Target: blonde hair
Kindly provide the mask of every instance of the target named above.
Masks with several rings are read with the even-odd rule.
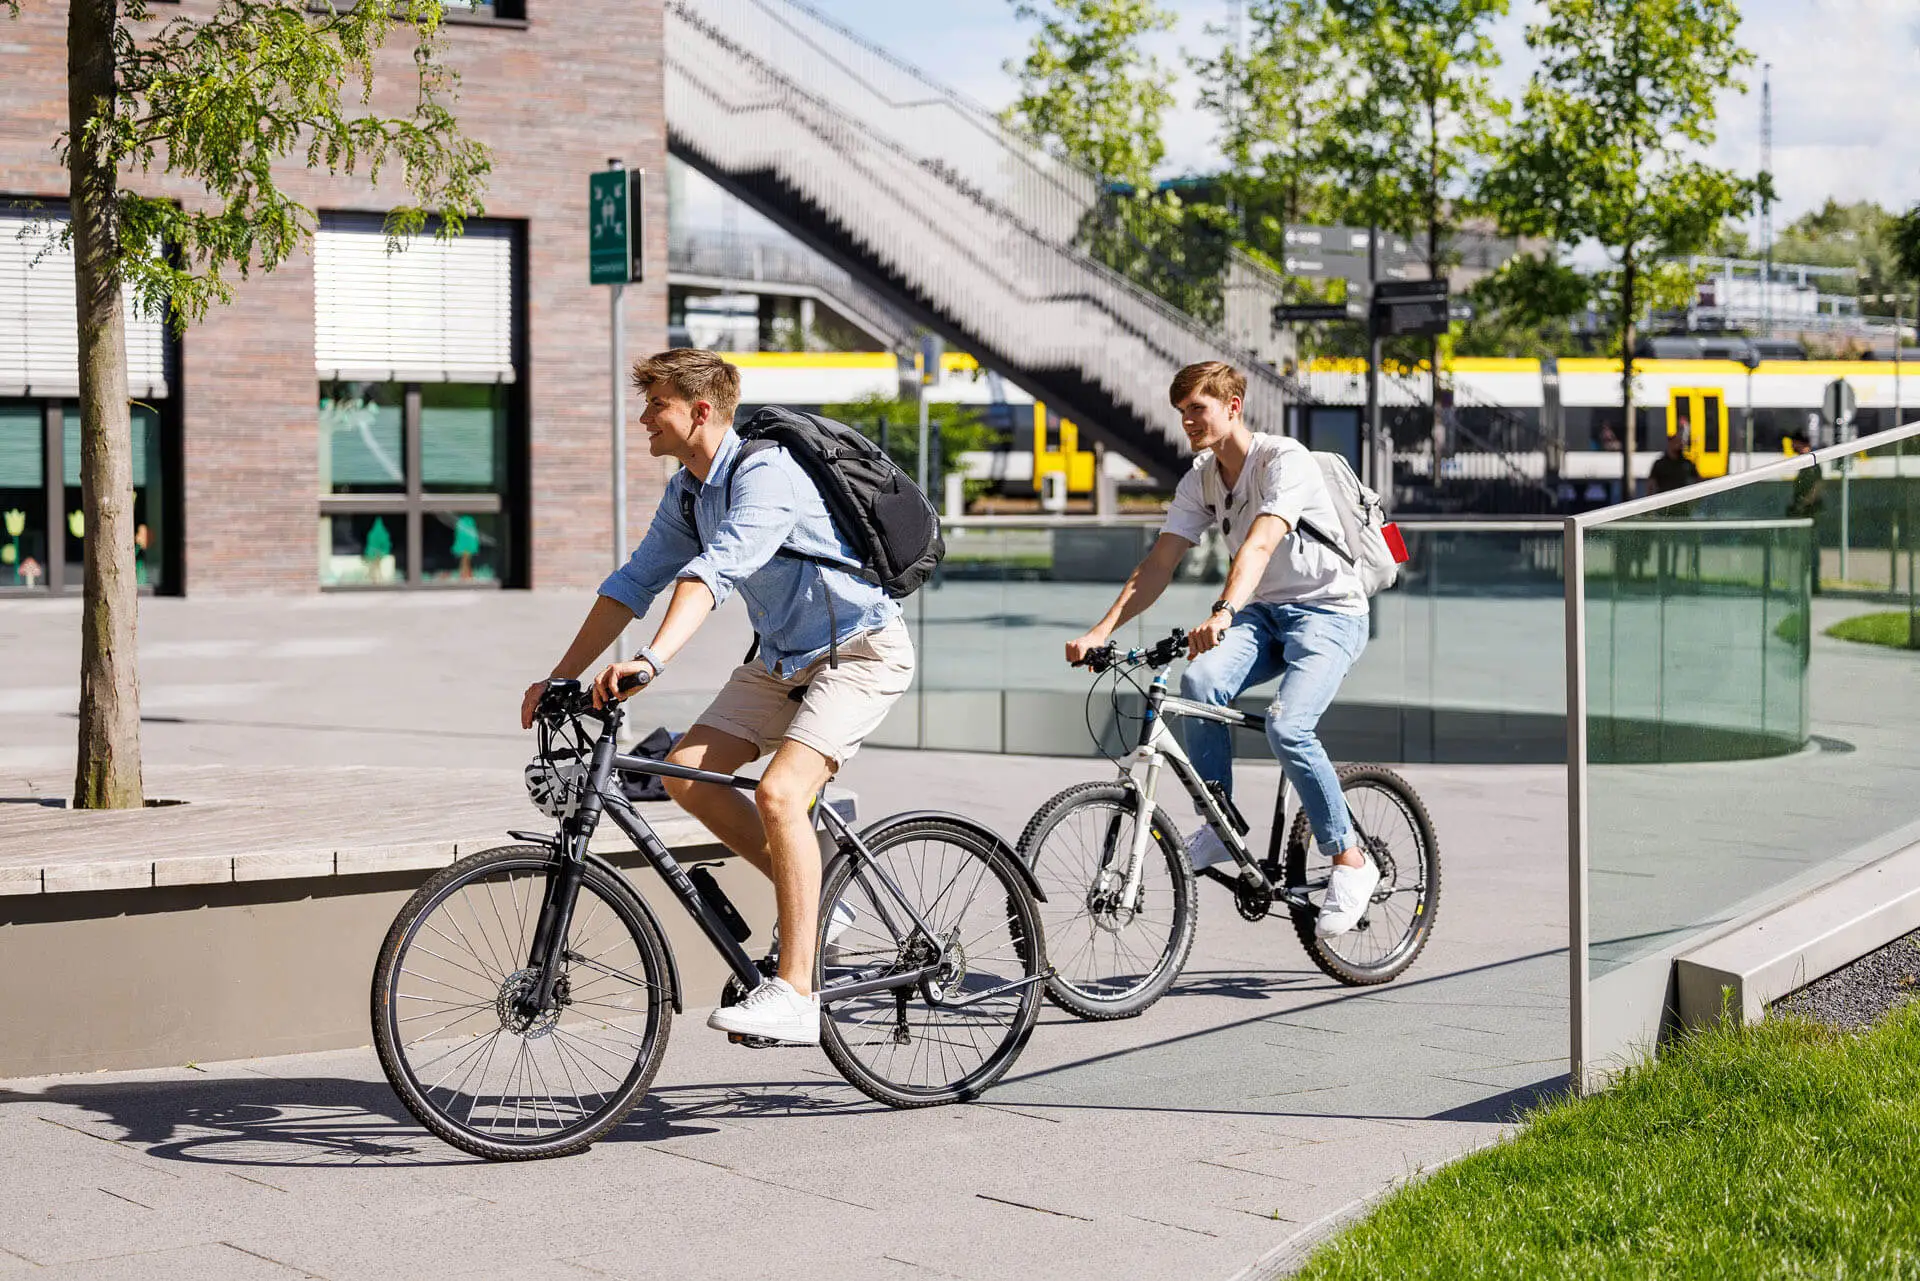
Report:
[[[711,351],[691,348],[675,348],[658,353],[633,364],[632,379],[635,387],[645,395],[654,383],[663,383],[677,395],[689,401],[707,401],[720,421],[730,423],[740,400],[741,380],[739,369]]]
[[[1229,364],[1219,361],[1205,361],[1184,366],[1175,376],[1169,390],[1170,403],[1177,407],[1196,392],[1225,402],[1238,397],[1243,401],[1247,382],[1245,375]]]

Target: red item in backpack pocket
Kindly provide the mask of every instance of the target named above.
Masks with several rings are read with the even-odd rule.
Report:
[[[1381,532],[1396,564],[1404,564],[1411,558],[1402,534],[1395,523],[1387,522],[1382,525]]]

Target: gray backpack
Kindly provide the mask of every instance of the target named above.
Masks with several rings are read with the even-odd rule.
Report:
[[[1408,560],[1407,548],[1396,526],[1385,520],[1384,507],[1378,494],[1360,480],[1343,455],[1326,451],[1308,451],[1321,470],[1333,506],[1340,519],[1340,530],[1327,532],[1303,517],[1297,531],[1322,543],[1353,568],[1366,595],[1370,597],[1391,586],[1397,579],[1399,565]],[[1226,504],[1215,460],[1203,475],[1203,498],[1218,521],[1224,516]]]

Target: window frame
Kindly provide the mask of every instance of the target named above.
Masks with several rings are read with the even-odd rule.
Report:
[[[424,517],[439,513],[498,516],[511,539],[518,534],[520,522],[515,519],[511,498],[517,478],[511,464],[499,483],[506,492],[456,492],[427,490],[422,477],[421,436],[422,382],[402,382],[402,452],[404,463],[404,487],[399,494],[320,494],[318,518],[376,514],[403,523],[406,573],[396,581],[387,583],[319,583],[322,592],[426,590],[498,590],[507,587],[515,572],[514,545],[510,542],[494,578],[486,580],[429,580],[423,577]],[[506,397],[504,430],[509,461],[514,454],[516,441],[514,399],[510,391]]]

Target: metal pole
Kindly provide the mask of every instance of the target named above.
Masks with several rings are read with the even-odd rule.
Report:
[[[612,461],[612,518],[614,566],[623,565],[629,550],[626,543],[627,512],[626,455],[626,430],[622,376],[622,367],[625,342],[624,310],[622,305],[624,285],[616,283],[611,286],[610,299],[611,339],[610,376],[610,413]]]
[[[1841,488],[1841,506],[1839,576],[1843,582],[1850,581],[1849,565],[1850,523],[1850,478],[1852,454],[1842,455],[1840,462],[1842,483]]]
[[[610,292],[610,422],[611,430],[613,563],[616,568],[625,562],[628,551],[626,544],[626,429],[622,380],[622,366],[625,344],[625,332],[622,283],[613,283]],[[623,161],[616,157],[608,160],[609,170],[624,169]]]
[[[921,367],[918,394],[918,420],[917,482],[923,494],[928,491],[929,475],[929,409],[928,390],[935,375],[939,356],[937,340],[930,335],[923,338],[921,348]]]
[[[1382,455],[1379,392],[1379,376],[1382,343],[1379,334],[1375,296],[1378,277],[1378,226],[1370,223],[1368,237],[1368,306],[1367,329],[1369,354],[1366,392],[1367,434],[1371,457],[1370,462],[1376,491],[1385,494],[1391,490],[1390,478],[1383,485],[1380,469]],[[1439,462],[1436,448],[1434,455],[1431,483],[1437,488],[1439,481]]]
[[[1749,360],[1746,369],[1746,385],[1743,412],[1744,440],[1742,471],[1753,467],[1752,379],[1755,365]]]
[[[625,562],[629,551],[627,544],[627,452],[623,365],[626,342],[623,300],[624,283],[615,282],[610,288],[610,392],[612,531],[613,566],[617,568]],[[618,639],[616,659],[623,658],[631,651],[625,629]],[[609,169],[620,170],[625,167],[619,158],[609,158]],[[628,235],[632,234],[632,212],[630,208],[627,215]]]

